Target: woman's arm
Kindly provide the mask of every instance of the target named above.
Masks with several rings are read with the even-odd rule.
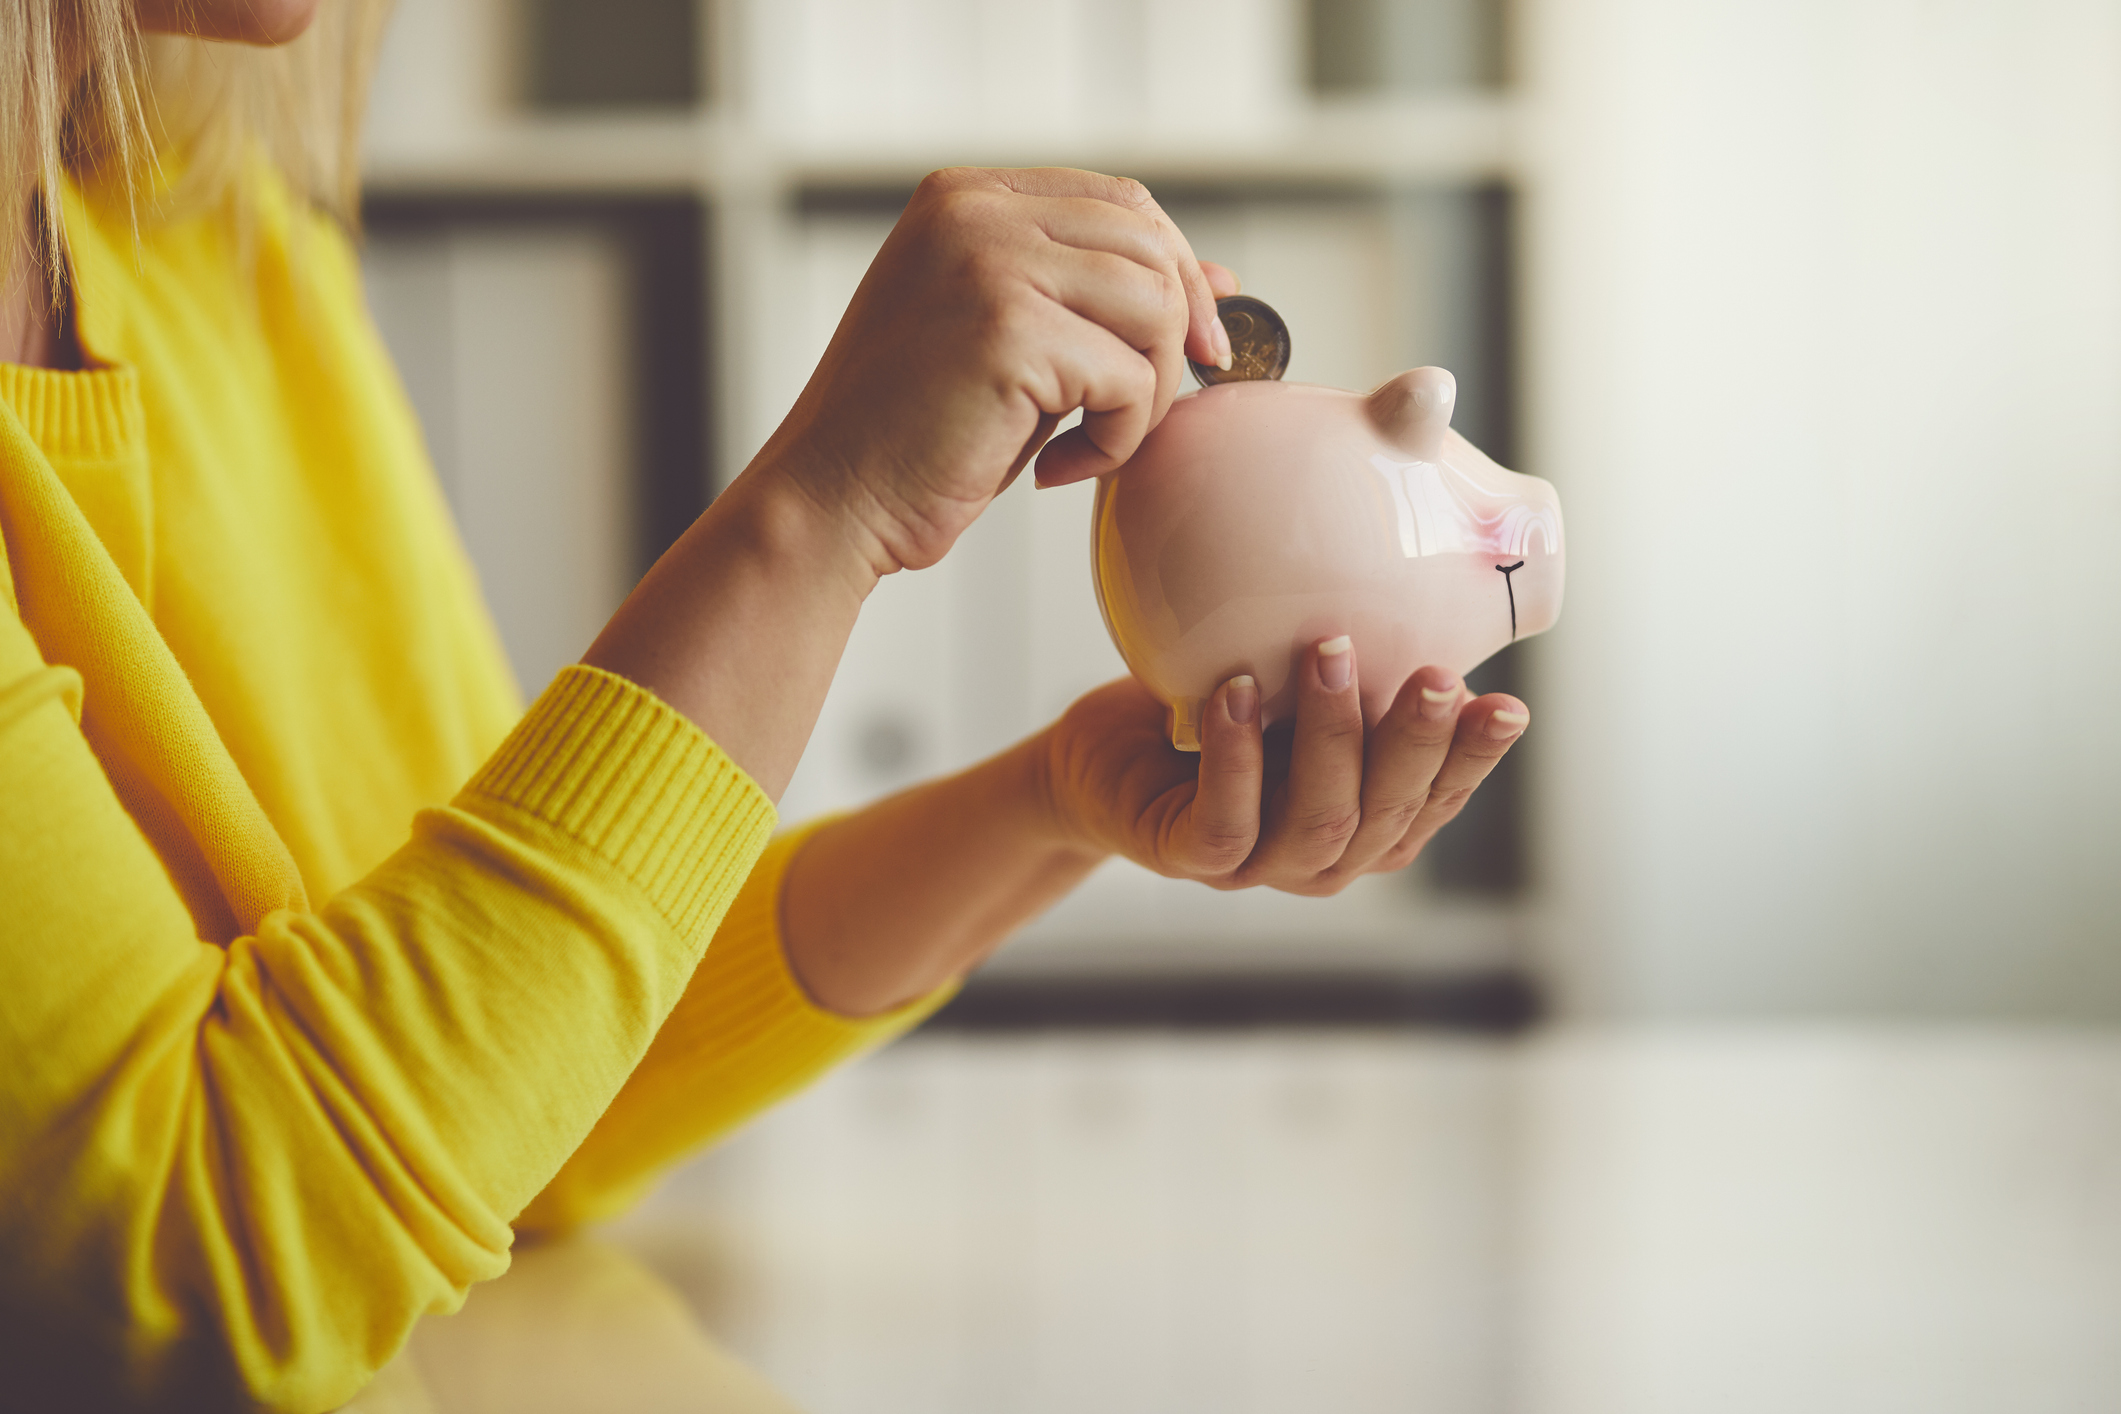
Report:
[[[927,564],[1037,449],[1062,399],[1082,396],[1087,425],[1045,448],[1041,475],[1089,471],[1122,457],[1174,393],[1181,344],[1226,358],[1208,296],[1236,289],[1226,270],[1195,267],[1177,235],[1138,186],[1079,172],[953,173],[926,182],[877,260],[798,406],[740,479],[660,563],[589,652],[586,661],[642,684],[704,728],[775,797],[782,791],[810,729],[861,599],[880,573]],[[625,1086],[517,1227],[552,1230],[611,1215],[667,1164],[845,1059],[917,1023],[947,983],[1081,876],[1087,853],[1039,837],[1041,813],[1025,807],[1026,754],[1017,754],[819,831],[795,831],[770,847],[731,907],[705,959]],[[806,936],[824,940],[797,980],[781,927],[782,874],[797,854],[835,887],[797,886],[820,919],[804,919]],[[911,848],[922,868],[910,871],[897,851]]]
[[[818,1005],[851,1017],[883,1012],[961,976],[1115,852],[1157,872],[1226,889],[1264,886],[1307,895],[1331,895],[1366,873],[1403,869],[1458,811],[1530,722],[1523,703],[1503,694],[1471,699],[1457,676],[1430,666],[1411,677],[1382,721],[1365,731],[1352,649],[1338,639],[1306,654],[1295,723],[1287,738],[1270,744],[1262,735],[1251,678],[1239,678],[1219,689],[1203,722],[1203,751],[1193,756],[1169,747],[1163,707],[1133,678],[1110,683],[1082,697],[1054,726],[967,772],[909,790],[820,830],[787,867],[781,904],[783,942],[791,969]]]
[[[880,575],[858,521],[843,508],[809,495],[781,464],[762,460],[719,497],[655,565],[582,659],[645,687],[696,723],[775,800],[782,794],[801,754],[860,609]]]
[[[626,1084],[552,1182],[515,1221],[518,1232],[549,1232],[605,1219],[625,1210],[667,1167],[843,1062],[908,1030],[948,998],[947,985],[980,961],[1013,931],[1073,887],[1102,855],[1056,837],[1039,782],[1045,743],[1036,738],[957,775],[918,786],[853,814],[787,832],[771,844],[746,880],[684,992]]]
[[[755,461],[647,575],[583,660],[648,688],[701,727],[776,800],[792,775],[863,599],[880,575],[933,565],[1043,445],[1059,418],[1081,407],[1084,422],[1044,451],[1047,481],[1103,472],[1123,463],[1176,396],[1185,358],[1227,363],[1229,351],[1206,273],[1140,183],[1066,170],[1003,172],[951,169],[925,179],[875,259],[803,395]]]
[[[1045,739],[1041,735],[954,776],[917,786],[822,828],[792,859],[782,892],[782,927],[790,968],[817,1005],[846,1016],[865,1016],[891,1010],[969,972],[1018,929],[1073,889],[1105,856],[1099,850],[1071,841],[1057,829],[1042,786]]]
[[[9,410],[0,414],[0,888],[8,918],[0,967],[0,1367],[33,1405],[335,1407],[391,1355],[414,1320],[506,1266],[512,1217],[578,1146],[667,1019],[770,826],[768,799],[788,778],[867,587],[879,573],[936,560],[1025,458],[1050,416],[1088,402],[1105,443],[1069,443],[1084,464],[1125,453],[1167,402],[1163,370],[1192,338],[1184,286],[1200,274],[1138,187],[1082,174],[959,175],[924,187],[797,411],[758,462],[651,574],[581,666],[564,671],[453,803],[412,820],[405,847],[359,880],[314,904],[175,658],[43,454]],[[177,888],[180,875],[220,910],[201,924]],[[1126,257],[1070,242],[1129,245]]]

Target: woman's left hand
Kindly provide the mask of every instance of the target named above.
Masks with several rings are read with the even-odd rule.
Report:
[[[1043,790],[1055,822],[1069,841],[1094,850],[1121,854],[1165,876],[1195,879],[1225,890],[1263,885],[1303,895],[1334,895],[1360,875],[1403,868],[1460,808],[1529,724],[1525,704],[1504,693],[1469,699],[1458,676],[1431,666],[1415,672],[1376,727],[1364,729],[1355,654],[1344,640],[1329,640],[1308,651],[1299,669],[1297,711],[1286,745],[1262,739],[1256,686],[1246,677],[1222,685],[1202,710],[1200,754],[1179,753],[1167,741],[1165,708],[1132,677],[1106,684],[1079,699],[1043,737]]]
[[[1256,690],[1243,679],[1221,686],[1203,711],[1201,754],[1180,753],[1167,743],[1165,708],[1132,677],[1106,684],[1079,698],[1053,726],[968,770],[899,793],[822,827],[790,862],[781,897],[783,945],[791,967],[811,998],[829,1010],[860,1017],[895,1008],[978,966],[1010,933],[1075,887],[1104,857],[1117,852],[1158,872],[1230,889],[1264,885],[1302,894],[1333,895],[1362,874],[1403,868],[1453,815],[1529,724],[1522,702],[1501,693],[1470,699],[1457,676],[1432,666],[1415,672],[1381,721],[1365,732],[1353,651],[1320,652],[1304,655],[1293,730],[1262,738]]]

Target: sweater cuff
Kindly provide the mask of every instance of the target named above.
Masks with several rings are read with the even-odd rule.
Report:
[[[556,1231],[611,1218],[636,1201],[675,1162],[809,1084],[831,1068],[917,1025],[957,991],[954,981],[887,1014],[855,1019],[825,1011],[808,998],[788,967],[778,922],[785,871],[793,856],[826,821],[816,821],[775,838],[729,909],[689,984],[632,1076],[577,1152],[515,1222],[519,1231]]]
[[[636,683],[599,669],[575,664],[561,672],[458,796],[458,805],[479,814],[491,809],[533,817],[577,840],[636,884],[679,936],[698,942],[715,927],[717,911],[742,885],[778,819],[765,792],[693,723]]]
[[[707,963],[729,1018],[728,1046],[756,1046],[777,1057],[794,1073],[804,1074],[875,1047],[915,1027],[954,996],[962,984],[953,980],[888,1012],[853,1019],[819,1006],[800,985],[787,958],[780,917],[783,877],[794,858],[812,836],[841,817],[829,816],[809,821],[774,838],[756,868],[752,884],[733,902],[716,935]]]

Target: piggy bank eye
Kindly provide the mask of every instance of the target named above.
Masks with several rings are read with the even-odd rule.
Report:
[[[1511,626],[1511,639],[1513,643],[1517,633],[1517,617],[1514,602],[1514,585],[1511,577],[1515,571],[1522,568],[1526,562],[1521,559],[1515,563],[1507,566],[1501,565],[1494,566],[1495,570],[1503,575],[1508,597]]]

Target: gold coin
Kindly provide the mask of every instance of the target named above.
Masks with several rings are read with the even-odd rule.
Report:
[[[1287,369],[1292,347],[1286,324],[1270,306],[1251,296],[1235,295],[1217,300],[1217,313],[1230,339],[1233,357],[1230,370],[1190,360],[1189,365],[1202,386],[1242,381],[1279,380]]]

